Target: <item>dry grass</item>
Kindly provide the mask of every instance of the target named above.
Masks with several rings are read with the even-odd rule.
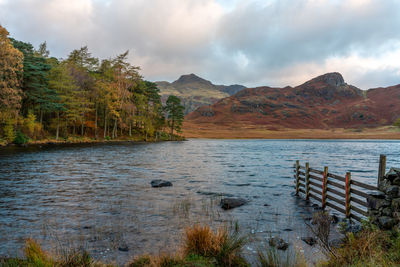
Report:
[[[208,123],[197,124],[192,122],[184,122],[183,133],[186,138],[204,138],[227,139],[400,139],[400,131],[394,127],[390,126],[375,128],[364,128],[364,130],[360,132],[355,129],[344,129],[340,128],[336,129],[292,129],[286,128],[268,129],[269,126],[257,125],[251,125],[241,124],[238,122],[234,125],[227,125],[227,126]]]
[[[163,254],[157,256],[151,255],[146,255],[138,257],[128,264],[129,267],[156,267],[179,266],[222,266],[231,267],[249,266],[248,264],[240,254],[243,246],[247,240],[236,233],[231,233],[225,228],[220,228],[216,231],[214,231],[207,225],[196,225],[186,229],[181,251],[181,253],[173,255]]]
[[[364,266],[380,266],[384,267],[388,266],[400,266],[400,236],[399,232],[393,232],[385,231],[374,228],[365,228],[357,234],[349,233],[343,246],[334,250],[334,253],[331,254],[327,262],[321,263],[320,266],[332,267],[341,266],[355,266],[359,267]]]
[[[240,254],[242,247],[247,243],[247,239],[238,235],[237,232],[231,233],[225,228],[220,228],[215,232],[211,230],[210,226],[206,225],[196,225],[185,230],[184,253],[187,255],[193,254],[202,256],[208,258],[214,258],[220,266],[247,266],[247,264]]]

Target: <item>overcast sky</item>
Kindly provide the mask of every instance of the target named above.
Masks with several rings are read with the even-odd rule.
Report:
[[[400,84],[400,1],[380,0],[329,0],[263,0],[100,0],[0,0],[0,24],[8,29],[13,38],[32,43],[36,48],[40,42],[47,41],[52,56],[65,58],[71,50],[87,45],[95,57],[107,58],[129,50],[131,63],[141,67],[141,73],[147,80],[162,80],[173,81],[183,74],[194,73],[217,84],[243,84],[250,87],[263,85],[274,86],[297,85],[315,76],[328,72],[338,71],[343,74],[346,82],[364,89]]]

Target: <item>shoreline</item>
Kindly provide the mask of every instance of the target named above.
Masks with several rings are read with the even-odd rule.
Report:
[[[156,140],[150,139],[152,140],[134,139],[116,139],[112,140],[100,139],[82,138],[84,139],[74,139],[65,141],[61,140],[55,141],[57,140],[50,139],[36,140],[32,142],[29,142],[25,144],[16,144],[12,143],[4,145],[0,145],[0,150],[12,148],[19,148],[24,149],[33,148],[52,147],[63,146],[86,145],[92,145],[115,144],[115,145],[132,144],[148,143],[169,142],[184,141],[188,140],[185,138],[178,140]]]
[[[206,125],[203,124],[199,125],[191,124],[187,123],[183,129],[183,133],[186,138],[195,139],[199,138],[212,139],[264,139],[268,140],[272,139],[283,140],[291,140],[295,139],[302,140],[336,140],[340,139],[349,140],[400,140],[400,129],[392,126],[388,126],[376,128],[352,129],[345,129],[341,128],[331,129],[291,129],[287,128],[275,129],[269,129],[265,127],[244,125],[237,127],[218,126],[210,124]]]

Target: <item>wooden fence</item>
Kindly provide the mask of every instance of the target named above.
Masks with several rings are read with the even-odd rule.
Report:
[[[299,161],[296,161],[294,172],[295,172],[296,196],[300,193],[304,194],[306,200],[313,199],[321,203],[322,210],[329,207],[343,213],[347,218],[361,221],[362,218],[367,216],[367,199],[368,195],[364,190],[377,190],[376,186],[369,185],[358,181],[352,180],[350,171],[344,177],[328,172],[328,167],[325,166],[323,171],[315,169],[310,167],[308,161],[304,166],[300,165]],[[378,183],[385,172],[386,164],[386,156],[382,155],[381,154],[378,175]]]

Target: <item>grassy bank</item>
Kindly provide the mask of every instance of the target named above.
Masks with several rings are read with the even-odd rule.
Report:
[[[184,122],[183,133],[188,138],[200,138],[223,139],[400,139],[400,128],[393,126],[388,126],[376,128],[368,128],[346,129],[342,128],[328,129],[301,129],[279,128],[274,128],[271,126],[242,124],[238,122],[231,126],[211,124],[196,124],[189,122]]]
[[[146,137],[142,135],[124,136],[117,138],[113,139],[109,138],[99,138],[89,137],[73,136],[66,138],[61,138],[57,139],[53,137],[44,138],[40,139],[27,139],[23,142],[8,142],[5,140],[0,138],[0,147],[15,146],[44,145],[72,144],[81,144],[102,143],[125,142],[148,142],[171,141],[182,141],[186,140],[184,136],[175,135],[171,136],[168,134],[164,134],[156,137]]]
[[[214,231],[207,225],[195,225],[186,229],[180,248],[173,254],[149,254],[136,257],[125,265],[131,267],[165,267],[169,266],[192,267],[220,266],[229,267],[251,266],[242,255],[242,250],[248,239],[235,231],[230,231],[225,228],[220,228]],[[372,225],[366,224],[359,233],[347,233],[342,244],[338,247],[325,251],[327,259],[316,264],[323,267],[349,266],[400,266],[400,235],[398,231],[385,231],[378,229]],[[51,266],[117,266],[96,261],[85,251],[79,250],[71,250],[59,255],[53,255],[42,250],[39,244],[31,239],[27,239],[24,250],[25,258],[7,258],[0,259],[0,266],[40,266],[44,267]],[[258,250],[258,260],[251,265],[263,267],[287,267],[292,266],[307,267],[300,252],[296,257],[283,257],[273,248],[267,248]]]

